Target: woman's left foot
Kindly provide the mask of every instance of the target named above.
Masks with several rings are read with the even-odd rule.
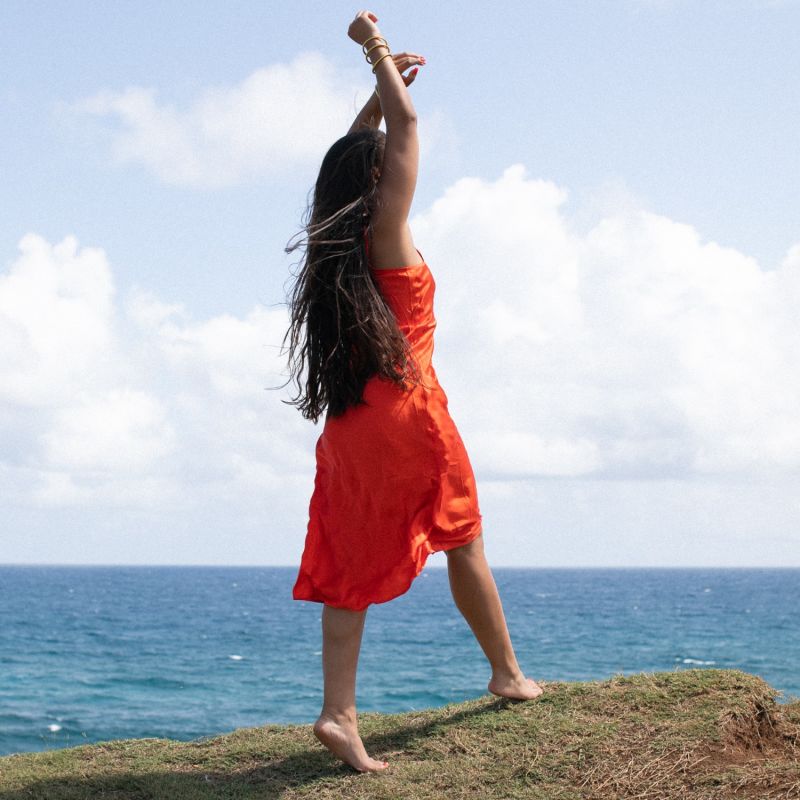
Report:
[[[499,677],[493,676],[489,682],[488,687],[489,692],[498,696],[513,699],[525,700],[534,699],[543,693],[543,689],[534,680],[525,677],[521,674],[515,677],[508,676],[504,677]]]

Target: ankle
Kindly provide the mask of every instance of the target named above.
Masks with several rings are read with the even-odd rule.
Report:
[[[335,708],[323,707],[318,719],[318,721],[325,720],[330,720],[342,725],[356,725],[357,719],[355,708],[339,709]]]
[[[513,665],[506,665],[493,667],[492,672],[492,679],[497,680],[510,681],[524,679],[524,675],[518,664]]]

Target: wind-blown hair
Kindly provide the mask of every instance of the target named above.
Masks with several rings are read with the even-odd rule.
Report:
[[[307,207],[303,221],[305,239],[285,248],[288,254],[306,242],[305,253],[289,299],[291,322],[283,341],[290,337],[289,361],[290,379],[297,382],[298,394],[287,404],[297,406],[305,418],[316,423],[327,406],[327,416],[339,417],[352,405],[363,404],[363,391],[367,380],[378,373],[407,390],[407,381],[420,382],[419,368],[406,336],[402,333],[369,268],[365,246],[365,231],[372,232],[371,219],[378,200],[376,171],[382,167],[386,134],[376,128],[365,128],[340,138],[330,147],[323,160],[315,186],[312,206]],[[304,387],[300,377],[305,364],[309,372]]]

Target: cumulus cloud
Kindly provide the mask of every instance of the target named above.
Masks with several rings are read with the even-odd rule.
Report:
[[[623,496],[639,497],[631,485],[714,485],[713,499],[724,495],[720,481],[790,482],[800,467],[800,320],[800,244],[790,249],[777,270],[767,271],[745,254],[703,238],[691,226],[648,211],[630,200],[594,210],[598,216],[579,230],[565,188],[527,176],[523,164],[514,164],[495,181],[463,178],[411,221],[415,239],[435,275],[437,330],[434,363],[475,468],[482,499],[504,503],[525,480],[550,479],[549,486],[616,482]],[[286,403],[290,390],[266,391],[286,382],[286,364],[279,348],[289,320],[284,306],[195,320],[181,303],[165,303],[143,287],[131,286],[119,298],[104,250],[80,245],[72,235],[54,244],[31,232],[19,241],[19,252],[0,279],[0,493],[18,507],[112,506],[184,513],[211,504],[218,514],[243,515],[251,507],[300,531],[313,480],[313,444],[320,431]]]
[[[77,126],[86,116],[108,123],[105,132],[113,159],[118,163],[140,163],[168,184],[215,188],[236,184],[258,176],[283,177],[302,166],[316,163],[332,142],[331,131],[340,131],[343,136],[372,91],[373,85],[364,83],[362,74],[337,66],[317,52],[308,51],[299,54],[288,64],[273,64],[255,71],[236,85],[207,88],[184,109],[159,100],[156,88],[132,86],[121,91],[105,90],[60,107]],[[438,111],[419,124],[427,127],[421,150],[423,155],[438,139],[449,135],[445,118]]]
[[[20,256],[7,275],[0,275],[0,399],[26,406],[56,406],[80,390],[97,364],[106,361],[114,350],[113,289],[111,273],[102,250],[86,247],[78,254],[76,238],[69,236],[53,247],[36,235],[28,234],[19,241]]]
[[[713,242],[704,242],[694,228],[629,204],[599,220],[584,234],[576,233],[564,208],[569,193],[549,181],[528,179],[522,164],[515,164],[493,183],[471,178],[456,182],[431,208],[414,219],[413,227],[440,286],[437,296],[439,373],[476,450],[476,460],[498,475],[683,476],[795,470],[800,466],[800,425],[795,410],[800,400],[800,327],[796,315],[800,277],[800,246],[790,250],[778,271],[764,271],[753,258]]]
[[[137,286],[118,302],[111,269],[102,249],[80,246],[73,235],[53,245],[32,232],[19,241],[20,254],[6,274],[0,275],[0,438],[3,443],[3,496],[18,503],[148,505],[154,502],[191,504],[191,496],[210,482],[229,495],[237,482],[267,485],[272,474],[289,475],[305,462],[292,438],[299,428],[288,407],[268,397],[265,388],[282,382],[275,356],[286,312],[255,309],[243,320],[225,314],[199,322],[192,320],[181,304],[165,304]]]

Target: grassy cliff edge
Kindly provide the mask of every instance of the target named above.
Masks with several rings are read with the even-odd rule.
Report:
[[[545,800],[644,798],[648,800],[750,798],[764,800],[800,798],[800,701],[777,704],[778,693],[757,676],[734,670],[690,669],[614,677],[606,681],[565,683],[541,681],[546,693],[533,701],[510,701],[491,695],[430,710],[398,714],[360,713],[359,729],[369,754],[391,762],[385,772],[361,774],[333,758],[314,738],[310,725],[268,725],[188,742],[157,739],[124,740],[0,758],[0,800],[87,798],[197,800],[209,798],[353,798],[360,800],[443,798],[534,798]]]

